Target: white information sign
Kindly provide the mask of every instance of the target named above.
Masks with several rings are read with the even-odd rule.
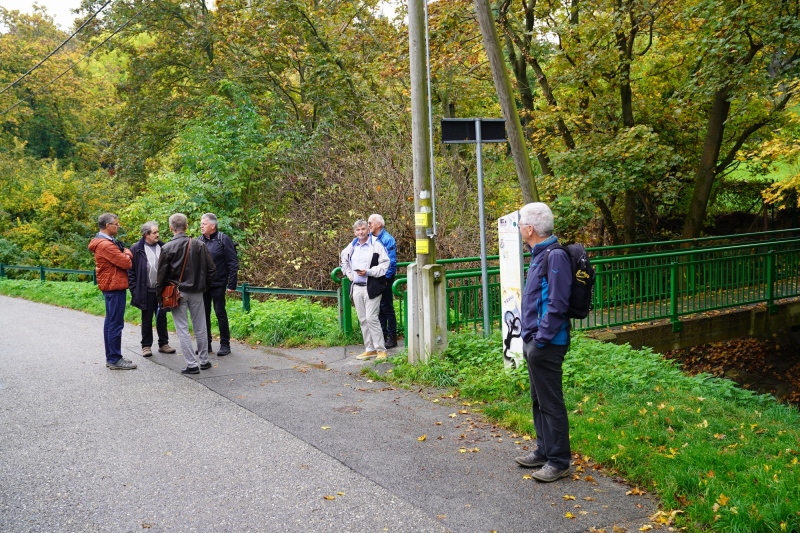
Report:
[[[503,356],[506,367],[515,368],[523,366],[523,343],[521,337],[521,301],[524,284],[524,270],[522,241],[518,226],[520,212],[516,211],[498,219],[499,252],[501,295],[501,317],[503,341]]]

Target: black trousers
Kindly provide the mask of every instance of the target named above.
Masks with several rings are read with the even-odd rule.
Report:
[[[541,349],[532,344],[524,343],[523,350],[527,364],[530,381],[530,390],[533,407],[532,408],[536,437],[537,449],[554,468],[565,469],[571,465],[568,416],[563,396],[562,381],[562,364],[569,346],[548,345]]]
[[[203,298],[206,315],[206,322],[209,348],[211,345],[211,307],[213,302],[214,311],[217,318],[220,335],[220,344],[226,346],[230,346],[230,337],[229,324],[226,309],[226,286],[214,287],[203,293]]]
[[[396,320],[396,315],[393,303],[392,284],[395,280],[394,276],[391,278],[387,278],[387,285],[381,294],[381,300],[379,310],[379,319],[384,338],[385,339],[390,336],[396,337],[396,331],[397,327]]]
[[[159,307],[155,290],[147,292],[147,303],[146,308],[142,310],[141,333],[142,339],[141,343],[142,347],[152,347],[153,343],[153,317],[155,316],[158,341],[159,347],[169,344],[167,325],[167,312]]]

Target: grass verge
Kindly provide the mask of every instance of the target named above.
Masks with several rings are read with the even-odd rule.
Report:
[[[343,336],[338,325],[338,312],[336,308],[326,307],[307,299],[287,300],[271,299],[264,302],[251,300],[251,313],[244,313],[240,300],[231,299],[226,306],[232,338],[239,340],[273,346],[334,346],[361,343],[360,331],[349,337]],[[25,298],[30,300],[82,311],[101,316],[105,315],[105,304],[102,294],[94,284],[85,282],[25,280],[0,278],[0,294]],[[125,321],[138,325],[141,321],[141,310],[128,305],[125,312]],[[212,332],[218,333],[216,317],[212,315]],[[174,331],[171,313],[168,313],[168,328]]]
[[[572,449],[604,465],[611,474],[621,476],[659,496],[663,513],[653,517],[653,526],[671,526],[686,531],[752,532],[800,532],[800,414],[795,407],[777,403],[770,395],[760,395],[738,388],[734,383],[707,375],[687,376],[674,364],[649,350],[635,350],[627,346],[608,344],[576,336],[564,364],[564,391],[570,418]],[[377,378],[403,385],[421,385],[451,388],[463,399],[480,405],[488,419],[516,431],[533,435],[527,373],[524,369],[504,370],[499,335],[486,339],[470,334],[453,335],[444,356],[423,365],[410,365],[401,357],[394,357],[392,373]]]

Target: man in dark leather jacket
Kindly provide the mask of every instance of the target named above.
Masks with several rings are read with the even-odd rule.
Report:
[[[173,239],[162,247],[158,270],[156,290],[161,305],[161,295],[165,286],[170,283],[177,283],[181,296],[178,307],[171,309],[173,319],[187,367],[181,372],[185,374],[199,374],[201,370],[207,370],[212,366],[208,359],[206,322],[202,293],[207,290],[209,281],[213,278],[215,271],[214,263],[205,244],[186,235],[188,224],[187,217],[179,212],[170,216],[169,225],[174,235]],[[197,345],[197,353],[192,345],[192,340],[188,327],[187,311],[191,314],[192,324]]]
[[[226,294],[236,291],[239,265],[235,244],[230,237],[217,229],[218,222],[216,216],[212,213],[206,213],[201,218],[201,237],[199,238],[208,248],[215,265],[216,273],[211,281],[208,289],[204,294],[204,302],[208,335],[208,351],[212,354],[211,317],[211,310],[212,302],[217,319],[220,335],[220,347],[217,353],[218,356],[224,356],[231,353],[229,324],[226,309]]]
[[[159,237],[159,226],[154,220],[144,223],[141,228],[142,238],[135,244],[131,248],[133,266],[128,271],[129,288],[131,295],[131,305],[141,310],[141,336],[142,356],[147,357],[152,356],[153,333],[153,318],[155,317],[159,353],[176,353],[175,349],[169,346],[166,312],[158,304],[156,289],[158,262],[163,244]]]

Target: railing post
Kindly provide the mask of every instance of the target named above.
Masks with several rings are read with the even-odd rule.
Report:
[[[678,264],[677,262],[671,262],[670,279],[670,315],[673,332],[678,332],[682,331],[682,324],[678,317],[678,304],[677,300],[678,296],[677,284],[678,276],[677,272]]]
[[[775,287],[776,280],[775,279],[775,250],[771,250],[767,253],[766,260],[766,289],[767,307],[769,314],[776,314],[778,310],[776,305],[774,305]]]
[[[5,277],[5,267],[3,263],[1,261],[0,263],[0,277]]]
[[[351,280],[346,276],[341,277],[342,308],[342,330],[345,335],[349,335],[353,332],[352,317],[352,306],[350,300],[350,296]]]
[[[40,272],[40,281],[43,282],[46,280],[45,271],[45,267],[42,265],[41,264],[39,268]]]
[[[97,276],[96,271],[95,269],[92,273],[92,278],[94,286],[95,285],[97,285]]]
[[[242,293],[242,301],[243,309],[246,313],[250,313],[250,296],[247,289],[248,285],[247,283],[243,283],[241,287]]]

